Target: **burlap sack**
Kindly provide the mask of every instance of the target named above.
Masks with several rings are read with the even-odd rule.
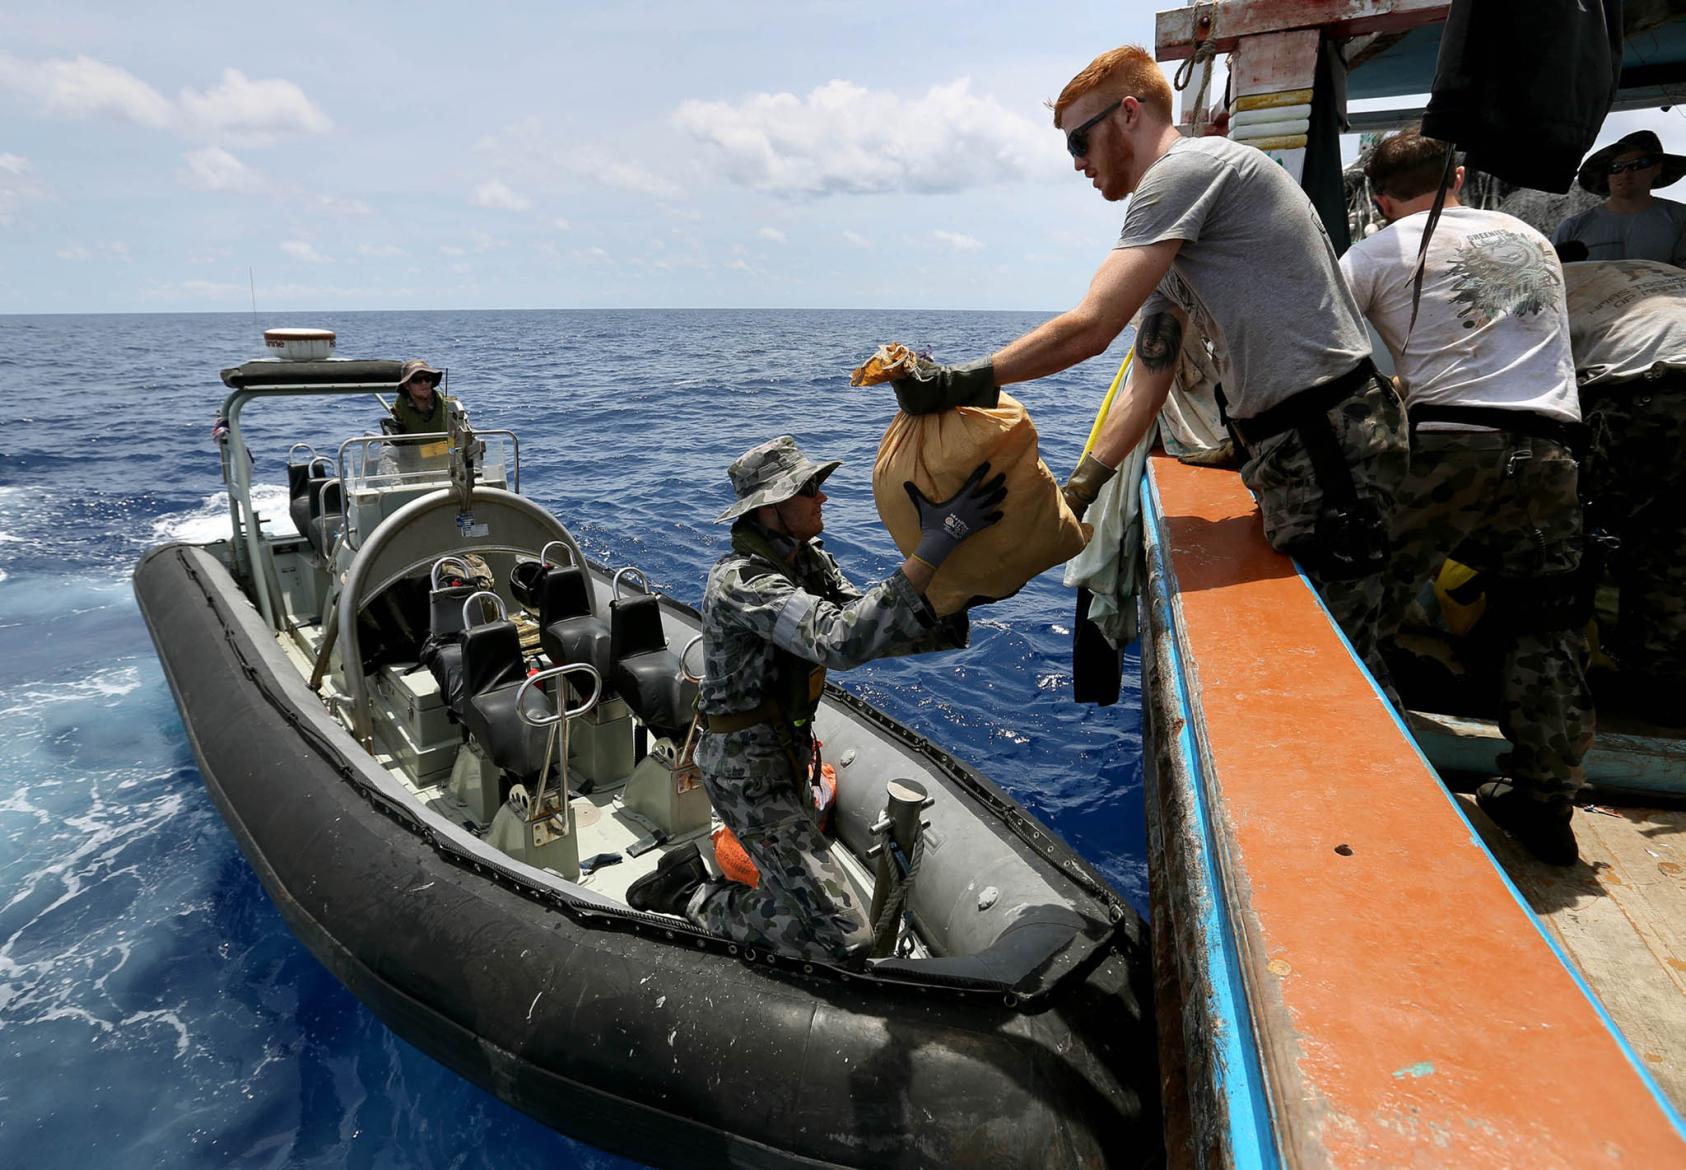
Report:
[[[1004,392],[993,409],[965,407],[917,416],[898,411],[882,441],[873,472],[874,497],[883,523],[904,556],[912,552],[920,538],[917,514],[902,485],[910,480],[933,502],[951,497],[980,462],[989,461],[992,471],[1006,473],[1008,490],[1001,522],[963,542],[938,570],[926,596],[939,616],[956,612],[974,597],[995,599],[1011,595],[1035,575],[1074,556],[1088,543],[1090,527],[1078,521],[1064,502],[1056,480],[1039,458],[1037,430],[1021,403]]]

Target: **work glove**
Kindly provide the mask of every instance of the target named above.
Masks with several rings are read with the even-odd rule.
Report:
[[[995,384],[992,359],[983,360],[960,366],[944,366],[921,360],[912,374],[892,381],[892,386],[901,409],[911,415],[926,414],[961,406],[992,408],[998,404],[999,390]]]
[[[977,467],[959,490],[946,500],[934,503],[925,497],[910,480],[903,483],[919,519],[922,537],[911,555],[935,570],[957,546],[972,535],[998,522],[1003,516],[999,506],[1006,496],[1005,474],[999,474],[987,483],[982,482],[991,468],[986,461]]]
[[[1089,506],[1093,503],[1102,487],[1116,474],[1117,469],[1106,465],[1090,454],[1085,454],[1077,468],[1061,489],[1065,502],[1077,518],[1081,520]]]

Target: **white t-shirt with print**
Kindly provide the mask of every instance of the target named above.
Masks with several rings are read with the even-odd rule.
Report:
[[[1425,404],[1492,407],[1531,412],[1568,421],[1580,419],[1561,267],[1549,240],[1527,224],[1505,213],[1459,206],[1445,209],[1431,238],[1416,324],[1411,328],[1412,284],[1427,211],[1409,215],[1349,249],[1339,262],[1357,304],[1387,345],[1402,381],[1408,408]]]

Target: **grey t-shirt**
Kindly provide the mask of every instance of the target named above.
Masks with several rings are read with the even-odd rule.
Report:
[[[1263,151],[1219,137],[1181,139],[1147,169],[1130,202],[1117,248],[1144,246],[1175,238],[1184,241],[1167,274],[1143,308],[1144,316],[1167,309],[1167,300],[1187,311],[1191,325],[1216,343],[1228,412],[1236,418],[1252,418],[1296,393],[1346,373],[1371,352],[1368,330],[1339,270],[1335,251],[1308,196]]]
[[[1589,261],[1644,260],[1686,266],[1686,204],[1655,198],[1644,210],[1634,213],[1614,213],[1601,204],[1569,217],[1559,224],[1552,238],[1554,245],[1577,240],[1587,245]]]

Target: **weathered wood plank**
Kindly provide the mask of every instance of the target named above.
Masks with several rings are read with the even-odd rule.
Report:
[[[1461,798],[1472,821],[1545,926],[1564,948],[1651,1074],[1678,1109],[1686,1110],[1686,812],[1637,809],[1580,811],[1573,821],[1582,862],[1573,868],[1547,866],[1534,859],[1487,819],[1470,796]]]
[[[1396,32],[1444,20],[1451,5],[1444,0],[1393,0],[1385,6],[1373,0],[1227,0],[1223,3],[1203,4],[1156,13],[1155,57],[1160,61],[1182,59],[1192,54],[1197,33],[1202,40],[1215,36],[1217,52],[1232,52],[1242,37],[1293,29],[1315,28],[1345,37],[1377,32]],[[1198,24],[1203,18],[1210,21],[1209,25]]]

